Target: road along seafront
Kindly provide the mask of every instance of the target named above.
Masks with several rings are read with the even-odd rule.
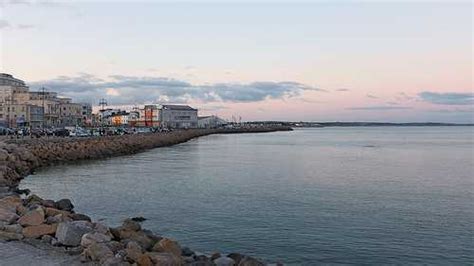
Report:
[[[22,178],[32,173],[37,169],[46,166],[84,160],[97,159],[136,153],[154,148],[175,145],[197,137],[215,134],[260,133],[293,130],[288,127],[256,127],[254,128],[222,129],[198,129],[182,130],[165,133],[150,133],[131,135],[78,138],[31,138],[6,140],[0,143],[0,241],[3,241],[3,246],[8,245],[8,241],[17,241],[45,249],[52,255],[50,263],[56,258],[58,266],[65,261],[64,257],[58,256],[58,251],[72,256],[78,261],[90,264],[109,265],[258,265],[266,265],[262,261],[239,253],[221,254],[202,254],[183,247],[175,241],[142,228],[140,222],[144,218],[138,217],[125,219],[122,226],[113,228],[99,222],[93,222],[89,216],[74,212],[74,206],[68,198],[55,201],[41,198],[35,195],[21,196],[25,191],[18,191],[18,185]],[[23,256],[26,260],[13,260],[12,264],[28,263],[29,256]],[[26,251],[32,256],[36,254]]]

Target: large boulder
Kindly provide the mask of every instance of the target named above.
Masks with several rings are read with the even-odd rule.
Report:
[[[47,208],[46,206],[45,211],[46,216],[55,216],[59,214],[61,214],[65,216],[69,216],[72,214],[68,211],[65,211],[54,208],[48,207]]]
[[[155,243],[155,241],[149,237],[148,237],[146,233],[142,231],[133,231],[129,230],[119,229],[120,230],[115,230],[111,231],[116,235],[114,235],[117,239],[117,237],[123,241],[134,241],[136,242],[145,250],[152,248]]]
[[[19,218],[18,223],[23,226],[31,226],[43,224],[45,215],[44,210],[40,207],[36,208],[36,209],[29,211],[23,216]]]
[[[180,257],[178,257],[171,253],[163,252],[149,252],[145,253],[151,260],[154,264],[155,265],[177,266],[178,266],[182,265],[182,261]]]
[[[137,231],[141,230],[141,226],[138,222],[131,219],[125,219],[120,229],[133,231]]]
[[[153,266],[153,263],[148,255],[144,254],[143,254],[141,255],[140,255],[137,261],[137,265],[140,266]]]
[[[28,226],[24,228],[23,229],[23,235],[27,238],[37,238],[41,237],[45,235],[54,235],[57,229],[57,224],[40,224],[42,225],[38,225]]]
[[[6,223],[10,224],[16,221],[19,217],[15,212],[10,209],[0,207],[0,221],[6,222]]]
[[[92,232],[93,230],[92,224],[86,221],[75,221],[71,222],[64,222],[59,224],[55,235],[59,243],[65,246],[76,246],[80,245],[82,236],[87,233]]]
[[[18,196],[15,195],[14,197],[13,195],[11,196],[4,197],[0,199],[0,208],[9,210],[13,212],[14,212],[17,210],[18,206],[22,206],[22,199]]]
[[[5,222],[0,222],[0,230],[7,232],[17,233],[21,233],[23,229],[21,225],[17,224],[9,224]]]
[[[95,243],[105,243],[111,241],[111,236],[96,232],[90,232],[92,233],[87,233],[82,236],[80,244],[81,244],[81,246],[86,248]]]
[[[71,219],[75,221],[87,221],[91,222],[91,218],[88,216],[84,214],[75,213],[71,213],[73,214],[70,214]]]
[[[85,249],[84,253],[87,258],[93,261],[104,261],[108,259],[109,258],[114,257],[114,254],[110,248],[104,243],[93,243],[86,249]]]
[[[141,246],[137,243],[133,241],[131,241],[127,244],[126,251],[126,256],[127,260],[133,263],[134,262],[138,262],[139,259],[142,254],[142,250]]]
[[[181,248],[177,242],[167,238],[163,238],[157,243],[153,246],[152,251],[161,252],[168,252],[173,254],[176,256],[181,256],[182,251]]]

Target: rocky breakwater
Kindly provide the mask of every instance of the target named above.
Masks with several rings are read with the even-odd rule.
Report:
[[[173,145],[184,142],[194,138],[211,134],[250,133],[268,132],[286,130],[291,130],[291,128],[281,127],[259,127],[255,128],[225,129],[199,129],[175,131],[168,133],[151,133],[130,135],[80,138],[63,138],[17,139],[0,142],[0,187],[8,187],[12,188],[16,187],[22,178],[33,172],[37,168],[54,164],[70,162],[81,160],[96,159],[131,154],[153,148]]]
[[[43,199],[35,195],[23,199],[18,195],[10,195],[0,199],[0,239],[8,241],[27,241],[31,243],[48,243],[52,249],[59,249],[71,255],[79,255],[82,262],[100,265],[164,265],[171,266],[178,265],[209,266],[213,265],[220,266],[257,266],[265,264],[254,258],[236,253],[225,255],[218,253],[206,255],[195,252],[188,248],[182,247],[174,240],[155,234],[148,230],[142,229],[140,222],[144,218],[136,218],[126,219],[120,227],[112,228],[98,222],[92,222],[88,216],[74,212],[74,207],[70,201],[66,199],[56,201]]]
[[[180,246],[177,242],[141,228],[140,219],[126,219],[121,227],[113,228],[91,220],[87,215],[76,213],[70,200],[64,199],[58,201],[46,200],[34,195],[22,198],[16,189],[21,179],[38,168],[52,164],[70,162],[78,160],[95,159],[134,153],[157,147],[173,145],[204,135],[224,133],[244,133],[267,132],[292,129],[284,128],[262,128],[203,130],[188,130],[169,133],[155,133],[132,135],[88,138],[53,138],[12,140],[0,143],[0,240],[13,241],[37,241],[48,244],[51,248],[60,249],[72,255],[80,255],[81,261],[101,265],[185,265],[252,266],[265,265],[260,261],[251,257],[236,253],[225,255],[217,253],[210,255],[201,254]]]

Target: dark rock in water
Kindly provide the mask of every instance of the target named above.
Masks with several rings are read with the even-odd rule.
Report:
[[[22,189],[16,188],[14,191],[14,192],[19,194],[21,195],[23,194],[27,196],[31,193],[31,190],[27,189]]]
[[[68,199],[61,199],[55,203],[55,207],[60,210],[71,211],[72,211],[74,207],[70,200]]]
[[[236,264],[237,266],[243,258],[244,256],[242,254],[236,253],[231,253],[226,256],[234,260]]]
[[[187,256],[192,256],[196,253],[193,251],[188,247],[183,247],[182,250],[182,256],[189,257]]]
[[[138,222],[142,222],[148,219],[145,218],[140,216],[141,217],[134,217],[130,219],[133,221]]]
[[[70,218],[71,216],[72,220],[77,221],[87,221],[91,222],[91,218],[88,216],[84,214],[75,213],[71,213],[73,214],[70,214]]]

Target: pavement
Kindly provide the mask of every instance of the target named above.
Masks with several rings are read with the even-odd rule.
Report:
[[[69,255],[60,250],[59,250],[48,245],[42,245],[38,243],[34,244],[18,241],[10,241],[8,242],[0,240],[0,266],[26,266],[30,265],[39,266],[69,266],[88,265],[81,263],[78,255]]]

